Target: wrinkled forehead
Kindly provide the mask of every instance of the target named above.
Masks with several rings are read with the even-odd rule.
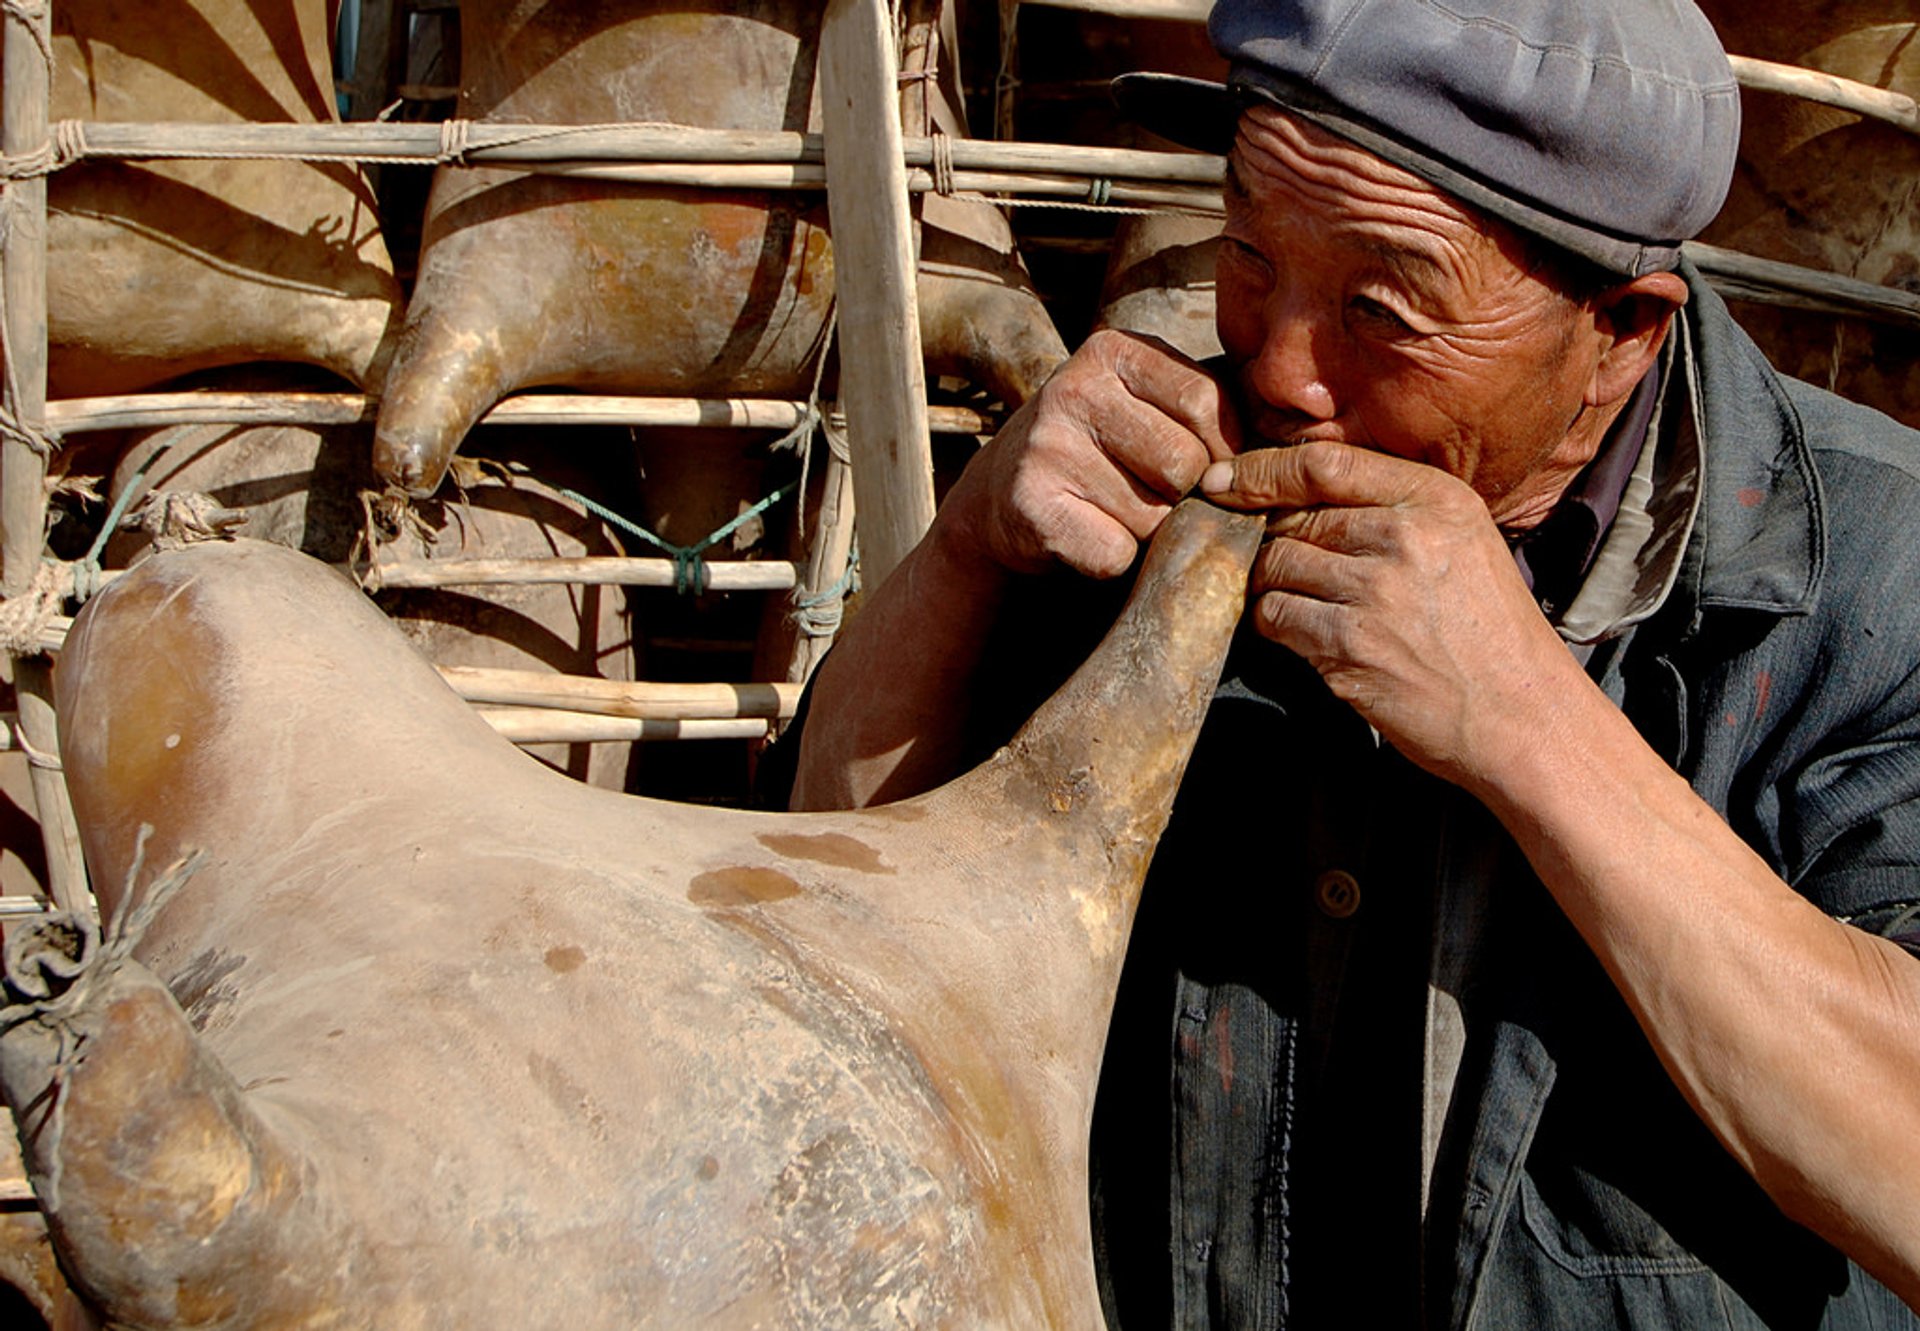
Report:
[[[1416,253],[1443,248],[1478,257],[1503,256],[1521,263],[1526,249],[1517,231],[1405,169],[1309,121],[1269,106],[1248,106],[1239,117],[1235,141],[1228,156],[1226,191],[1230,227],[1285,221],[1285,214],[1303,212],[1391,235]]]

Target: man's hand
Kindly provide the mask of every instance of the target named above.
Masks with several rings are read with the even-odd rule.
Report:
[[[1513,747],[1539,739],[1535,726],[1549,723],[1554,680],[1578,681],[1580,669],[1538,609],[1483,501],[1468,486],[1434,467],[1343,444],[1319,442],[1250,452],[1207,471],[1201,488],[1226,507],[1276,510],[1249,586],[1258,630],[1309,660],[1341,698],[1414,761],[1449,780],[1478,790]]]
[[[971,545],[1003,569],[1017,573],[1038,573],[1058,561],[1092,577],[1116,577],[1131,565],[1140,542],[1149,536],[1210,463],[1228,458],[1238,449],[1238,425],[1224,388],[1200,367],[1154,338],[1104,330],[1094,334],[974,460],[941,508],[946,540]]]

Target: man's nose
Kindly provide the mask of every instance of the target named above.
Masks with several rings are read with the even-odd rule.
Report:
[[[1332,420],[1339,407],[1328,381],[1330,345],[1338,333],[1327,314],[1301,292],[1276,290],[1270,294],[1263,313],[1263,335],[1259,351],[1246,368],[1246,385],[1262,406],[1307,421]]]

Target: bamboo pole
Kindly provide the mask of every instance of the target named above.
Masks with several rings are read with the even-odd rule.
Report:
[[[433,165],[450,160],[529,167],[610,161],[814,163],[822,162],[822,136],[780,131],[739,131],[644,123],[585,126],[507,124],[482,120],[434,123],[361,122],[308,124],[81,122],[77,130],[85,157],[140,158],[278,155],[304,159]],[[951,142],[955,169],[1085,172],[1089,174],[1201,182],[1202,163],[1220,161],[1197,155],[955,138]],[[1729,62],[1741,86],[1799,97],[1920,132],[1920,107],[1911,96],[1821,71],[1731,54]],[[1205,18],[1206,0],[1022,0],[1052,6],[1133,18]],[[902,142],[908,165],[932,166],[932,143],[917,137]]]
[[[671,559],[596,556],[515,559],[417,560],[376,565],[378,590],[417,589],[485,585],[539,585],[558,584],[668,588],[676,587],[676,567]],[[705,590],[712,593],[790,591],[799,583],[799,572],[792,561],[711,561],[705,562]]]
[[[195,391],[56,400],[47,405],[48,427],[60,435],[106,430],[192,424],[246,425],[257,424],[347,425],[374,421],[379,400],[354,393],[231,393]],[[806,418],[806,403],[779,399],[716,399],[528,393],[505,398],[481,418],[480,424],[530,426],[601,425],[789,430]],[[982,435],[994,433],[997,423],[990,417],[963,407],[929,406],[929,426],[937,433]]]
[[[660,720],[727,719],[783,719],[793,716],[802,688],[795,683],[690,683],[623,681],[531,671],[470,667],[439,666],[439,672],[459,696],[473,703],[564,711],[608,717]]]
[[[800,585],[796,615],[799,627],[787,673],[789,682],[805,684],[837,635],[846,592],[828,596],[840,584],[850,564],[855,526],[855,501],[852,473],[843,436],[830,424],[826,427],[829,448],[815,533],[809,545],[808,564]]]
[[[1756,257],[1699,242],[1689,242],[1682,248],[1723,296],[1842,315],[1857,316],[1920,328],[1920,295],[1856,279]]]
[[[1033,172],[954,170],[950,192],[965,195],[1017,195],[1080,202],[1100,206],[1178,209],[1219,215],[1224,211],[1218,186],[1144,183],[1122,179]],[[826,189],[826,169],[810,164],[663,164],[556,164],[547,173],[616,183],[766,190]],[[937,189],[932,171],[912,166],[904,174],[908,193],[930,193]]]
[[[30,176],[6,182],[4,202],[4,246],[1,252],[6,406],[15,427],[0,445],[0,592],[12,599],[32,588],[44,553],[47,506],[46,478],[50,443],[46,431],[47,333],[45,176]],[[58,740],[50,664],[38,653],[12,662],[20,734],[30,758],[30,783],[46,855],[49,895],[62,910],[92,910],[77,827],[62,774],[57,767]],[[47,6],[6,5],[0,65],[6,105],[0,117],[0,152],[17,161],[45,149],[50,136],[51,22]]]
[[[16,427],[0,445],[0,588],[8,598],[24,594],[33,584],[45,543],[47,457],[28,432],[44,431],[46,381],[45,178],[30,176],[5,182],[0,199],[0,223],[4,223],[3,280],[0,297],[4,299],[5,407]],[[6,101],[0,115],[0,153],[22,161],[46,146],[49,131],[48,120],[50,23],[46,11],[8,5],[5,11],[0,67]]]
[[[510,559],[412,560],[375,565],[369,590],[427,590],[452,587],[561,585],[672,588],[677,585],[674,561],[667,559],[590,556]],[[792,561],[713,561],[705,564],[708,593],[789,592],[799,584],[800,571]],[[56,618],[38,644],[40,652],[58,653],[71,619]],[[109,569],[96,574],[102,587],[124,575],[125,570]],[[358,569],[341,565],[341,571],[353,577]]]
[[[1910,133],[1920,134],[1920,104],[1909,96],[1820,71],[1730,54],[1729,60],[1737,81],[1744,87],[1793,96],[1892,124]]]
[[[457,156],[472,164],[564,169],[601,163],[820,164],[826,160],[825,135],[784,131],[726,130],[646,123],[599,126],[524,125],[462,120],[467,140]],[[448,158],[441,124],[372,122],[309,124],[287,123],[85,122],[79,126],[86,159],[212,158],[260,156],[320,160],[363,161],[432,166]],[[948,145],[955,170],[1068,173],[1149,181],[1219,184],[1224,168],[1222,158],[1193,153],[949,137]],[[932,167],[936,156],[931,137],[896,139],[904,166]]]
[[[918,541],[933,519],[934,498],[910,213],[902,153],[892,21],[883,0],[827,0],[822,26],[819,62],[830,224],[834,241],[841,373],[841,404],[846,413],[865,564],[871,585],[877,586]]]
[[[499,734],[516,744],[756,739],[767,736],[769,724],[764,718],[674,720],[610,717],[584,713],[515,708],[481,708],[478,714]]]

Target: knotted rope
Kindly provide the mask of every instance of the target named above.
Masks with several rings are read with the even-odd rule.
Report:
[[[936,192],[945,196],[951,196],[955,190],[953,159],[951,137],[936,124],[930,133],[933,185]]]
[[[808,638],[829,638],[836,635],[842,625],[845,599],[857,584],[858,554],[857,540],[850,547],[846,569],[835,582],[817,594],[803,596],[797,588],[792,598],[794,609],[791,617],[800,633]]]
[[[154,459],[150,457],[130,475],[85,556],[72,561],[43,558],[26,593],[0,600],[0,649],[15,657],[33,656],[45,649],[54,621],[62,615],[69,600],[84,603],[103,586],[102,555],[110,537],[118,529],[143,475]],[[126,524],[146,531],[156,549],[174,549],[207,540],[228,539],[248,516],[242,511],[225,508],[209,496],[189,491],[149,491]]]
[[[562,486],[552,486],[553,491],[581,505],[586,510],[624,532],[659,549],[673,560],[676,593],[683,595],[704,595],[710,583],[704,553],[801,487],[802,479],[796,479],[772,491],[700,540],[685,546],[671,543],[585,495]],[[814,431],[820,420],[818,409],[810,402],[802,421],[770,446],[773,450],[795,446]],[[514,463],[510,468],[519,474],[528,472],[524,464]]]
[[[65,1086],[84,1060],[85,1033],[78,1022],[91,1005],[95,993],[122,968],[167,903],[207,860],[206,851],[197,850],[171,864],[141,894],[138,887],[152,825],[140,825],[123,901],[102,944],[98,927],[87,917],[67,912],[50,913],[12,933],[6,945],[4,983],[7,1005],[0,1009],[0,1037],[29,1022],[37,1022],[56,1035],[57,1049],[47,1094],[53,1105],[45,1121],[47,1170],[36,1186],[49,1212],[57,1212],[63,1168],[61,1147],[65,1122]]]
[[[0,601],[0,646],[12,657],[31,657],[44,650],[53,622],[62,614],[66,600],[73,594],[75,564],[64,561],[43,559],[28,589],[20,594]]]

